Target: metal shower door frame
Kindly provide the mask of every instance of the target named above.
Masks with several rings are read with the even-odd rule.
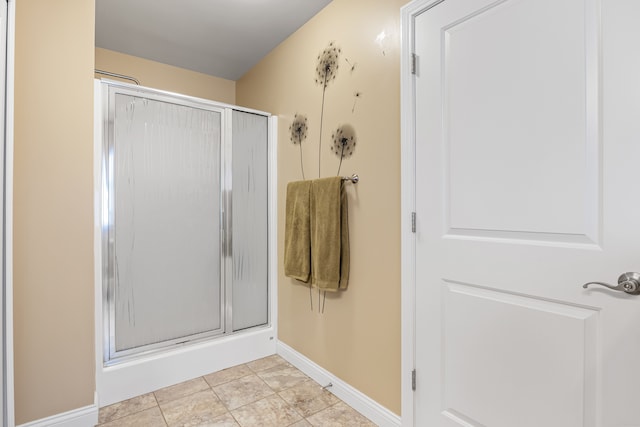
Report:
[[[102,81],[103,99],[103,133],[101,167],[101,186],[102,210],[101,214],[103,303],[103,363],[107,366],[183,345],[200,342],[218,336],[232,332],[230,320],[231,294],[228,281],[230,264],[230,203],[231,199],[230,164],[230,145],[227,144],[225,118],[228,114],[228,109],[200,99],[112,81]],[[220,113],[220,132],[221,136],[220,147],[220,237],[220,277],[218,278],[220,286],[220,328],[142,346],[126,350],[116,351],[115,344],[115,242],[114,236],[115,226],[114,216],[115,212],[113,192],[115,187],[113,150],[115,141],[114,124],[116,94],[123,94]]]

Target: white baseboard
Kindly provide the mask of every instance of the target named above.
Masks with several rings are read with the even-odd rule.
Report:
[[[315,363],[289,346],[278,340],[277,347],[277,353],[286,360],[315,381],[322,385],[333,384],[328,390],[346,403],[373,422],[382,427],[401,427],[401,418],[386,408]]]
[[[64,413],[58,414],[42,419],[19,425],[18,427],[91,427],[98,424],[99,416],[99,411],[97,403],[97,397],[94,395],[94,404],[73,410]]]

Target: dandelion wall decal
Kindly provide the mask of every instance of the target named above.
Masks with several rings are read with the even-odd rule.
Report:
[[[321,109],[318,156],[318,178],[321,174],[321,154],[322,134],[324,110],[325,94],[328,83],[335,79],[339,66],[339,58],[341,50],[335,46],[332,41],[326,49],[318,56],[318,62],[316,66],[316,78],[315,80],[317,84],[322,84],[323,91]]]
[[[294,119],[292,123],[289,128],[290,132],[290,138],[291,142],[295,145],[299,145],[300,153],[300,162],[303,181],[305,179],[303,163],[302,150],[302,141],[306,140],[308,127],[307,124],[307,116],[295,114]]]
[[[351,157],[355,149],[356,143],[356,137],[354,128],[349,124],[338,127],[332,134],[332,142],[331,151],[340,157],[340,161],[337,174],[336,175],[340,174],[341,165],[344,158]]]
[[[347,57],[345,60],[350,67],[352,68],[350,70],[352,74],[355,69],[357,64],[355,61],[353,64],[352,64]]]
[[[335,46],[333,42],[331,42],[328,47],[324,49],[322,53],[317,57],[318,61],[316,68],[316,83],[321,84],[326,88],[329,83],[336,78],[337,73],[339,66],[339,56],[341,52],[341,49]]]
[[[300,144],[306,139],[307,133],[307,116],[296,114],[294,115],[294,119],[289,129],[291,134],[290,139],[295,144]]]
[[[317,56],[315,82],[322,86],[322,98],[320,120],[318,155],[318,177],[321,178],[322,140],[326,90],[330,82],[336,79],[340,58],[342,53],[340,48],[336,46],[334,42],[330,42],[328,46]],[[355,131],[351,125],[344,125],[337,128],[332,134],[332,140],[331,151],[335,153],[339,158],[338,175],[340,172],[343,158],[351,157],[354,151],[356,143]],[[308,122],[306,115],[295,114],[293,122],[289,128],[291,142],[295,145],[299,145],[300,153],[300,162],[302,174],[302,178],[306,180],[304,172],[302,148],[302,142],[307,138]],[[352,109],[352,113],[354,113],[357,102],[362,96],[362,92],[356,90],[353,94],[354,98]],[[351,61],[347,58],[343,58],[350,67],[352,73],[355,69],[357,64]]]
[[[355,91],[354,94],[354,100],[352,109],[352,113],[354,113],[357,100],[361,98],[362,96],[362,92],[358,91]]]

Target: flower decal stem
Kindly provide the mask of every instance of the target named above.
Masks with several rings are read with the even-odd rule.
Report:
[[[320,124],[319,137],[318,160],[318,178],[320,178],[321,174],[321,152],[322,136],[323,122],[324,110],[324,106],[326,87],[326,74],[325,76],[325,82],[323,85],[322,104],[321,109]]]
[[[323,91],[322,98],[320,122],[318,157],[318,177],[321,177],[321,152],[322,136],[325,96],[327,86],[331,81],[335,79],[337,71],[339,67],[339,57],[341,50],[335,46],[333,42],[331,42],[318,57],[318,62],[316,68],[316,78],[315,80],[317,84],[322,84]]]

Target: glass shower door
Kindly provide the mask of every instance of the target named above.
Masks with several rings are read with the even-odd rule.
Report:
[[[109,353],[107,360],[224,332],[222,304],[224,300],[221,265],[221,169],[222,109],[186,102],[176,103],[169,97],[141,93],[127,89],[110,87],[106,175],[108,217],[106,274],[108,294]]]
[[[232,110],[232,132],[231,143],[232,163],[231,172],[233,187],[231,202],[232,212],[231,218],[232,228],[231,268],[232,274],[228,280],[231,285],[231,294],[232,330],[236,331],[268,323],[268,159],[267,151],[268,145],[268,120],[266,116],[240,111]]]

